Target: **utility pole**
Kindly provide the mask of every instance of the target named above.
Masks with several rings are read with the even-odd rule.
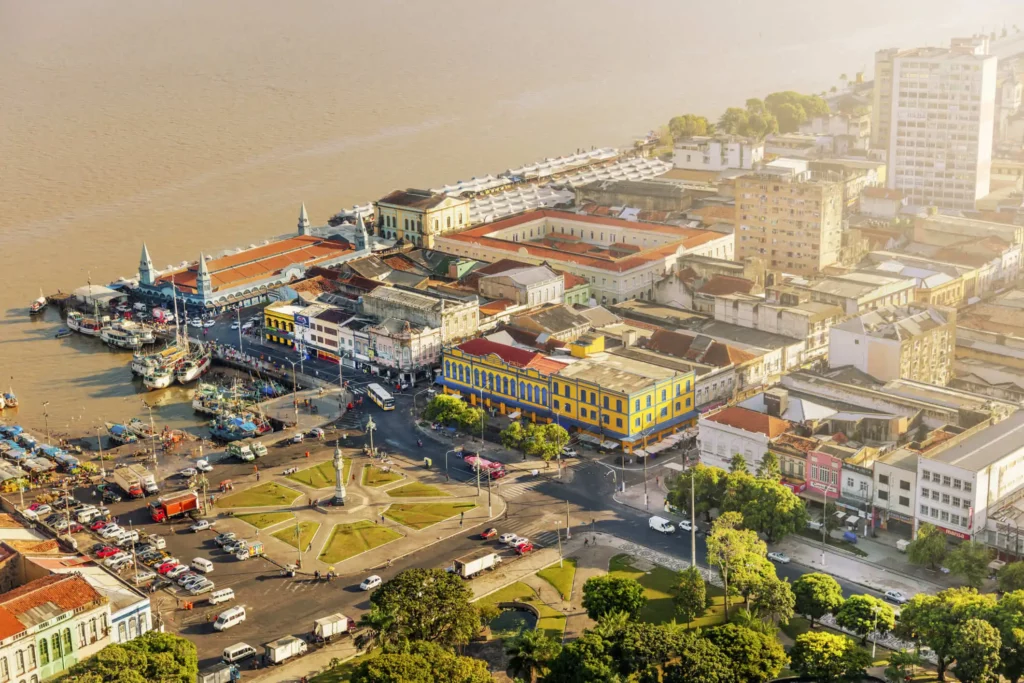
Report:
[[[556,533],[558,541],[559,565],[561,569],[563,566],[563,561],[561,544],[560,521],[556,520],[555,522],[556,526]]]
[[[238,327],[239,354],[244,355],[244,352],[242,338],[242,333],[240,317],[240,309],[236,309],[236,323]]]
[[[46,440],[48,447],[50,444],[50,432],[48,426],[48,413],[46,409],[50,402],[46,401],[42,403],[43,411],[44,422],[46,434]]]
[[[300,529],[298,517],[296,517],[295,524],[296,545],[298,550],[298,565],[301,569],[302,563],[302,551],[300,533]]]
[[[571,539],[571,529],[569,513],[569,502],[567,497],[566,499],[566,539],[567,541]]]
[[[296,361],[287,361],[291,363],[293,372],[293,401],[295,420],[295,427],[298,428],[299,416],[297,397],[297,377],[295,371]]]
[[[104,458],[102,446],[102,433],[99,427],[97,427],[97,436],[98,448],[100,463],[101,472],[101,476],[105,481],[105,473]]]
[[[135,582],[136,588],[138,585],[138,576],[139,572],[138,569],[136,549],[135,550],[136,543],[132,542],[132,552],[133,564],[135,576]],[[129,521],[130,533],[134,531],[132,522]]]
[[[692,468],[690,472],[691,478],[690,486],[691,492],[691,513],[690,517],[691,527],[691,566],[697,567],[696,556],[696,529],[695,506],[695,477]]]
[[[649,510],[649,496],[648,492],[647,471],[647,462],[649,455],[645,448],[644,452],[643,467],[644,486],[645,508],[647,510]],[[646,436],[645,438],[645,446],[646,444]]]
[[[151,438],[152,458],[154,470],[154,474],[156,474],[157,463],[155,427],[152,412],[152,407],[148,404],[144,402],[144,404],[148,410],[149,413],[151,432],[150,436]]]

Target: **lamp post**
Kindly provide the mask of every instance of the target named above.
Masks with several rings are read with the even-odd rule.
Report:
[[[874,604],[872,606],[872,611],[874,616],[873,631],[874,637],[872,640],[872,659],[874,659],[876,654],[877,640],[878,635],[877,632],[877,626],[879,610],[880,605]]]
[[[370,444],[370,451],[371,457],[374,456],[375,452],[373,444],[373,433],[376,428],[376,423],[373,421],[372,416],[368,416],[367,421],[365,427],[366,432],[369,434]]]
[[[236,322],[238,329],[238,333],[239,353],[244,355],[241,324],[240,317],[240,307],[236,311]]]
[[[561,543],[560,520],[555,520],[556,529],[556,533],[558,541],[559,565],[561,569],[563,566],[563,561]]]
[[[448,457],[449,453],[454,453],[462,451],[462,447],[457,447],[457,448],[449,450],[445,452],[445,469],[446,479],[450,478],[449,477],[448,462]]]
[[[813,488],[821,491],[823,504],[822,532],[821,562],[823,569],[826,565],[826,541],[828,528],[827,517],[827,493],[836,490],[834,486],[828,485],[821,486],[812,481],[808,484]]]
[[[143,404],[148,411],[150,420],[150,429],[151,427],[150,435],[152,454],[152,458],[154,470],[155,471],[157,467],[156,444],[155,427],[152,412],[152,407],[143,400]]]
[[[46,433],[46,440],[48,447],[50,444],[50,432],[48,426],[48,413],[46,409],[50,402],[45,400],[42,404],[45,429]]]
[[[691,478],[690,486],[691,492],[690,500],[691,506],[690,524],[691,528],[691,566],[697,567],[696,556],[696,530],[695,507],[695,476],[692,468],[690,472]]]
[[[297,378],[295,372],[296,361],[287,361],[291,364],[293,372],[293,402],[296,428],[298,428],[299,418],[298,413],[297,390]]]

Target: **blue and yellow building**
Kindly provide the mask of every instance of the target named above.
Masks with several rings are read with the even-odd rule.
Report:
[[[294,347],[296,339],[295,334],[296,314],[304,308],[286,302],[276,302],[264,308],[264,335],[266,340],[275,343]]]
[[[573,358],[564,362],[547,357],[543,354],[482,339],[475,339],[444,351],[442,376],[438,380],[447,393],[460,393],[473,405],[483,405],[514,416],[516,412],[533,421],[555,422],[600,443],[615,442],[627,452],[644,448],[668,435],[694,425],[697,417],[694,400],[695,377],[693,371],[682,371],[604,352],[603,337],[586,336],[570,347]]]

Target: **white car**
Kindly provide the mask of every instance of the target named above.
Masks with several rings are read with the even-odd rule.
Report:
[[[207,472],[212,471],[213,467],[207,460],[201,459],[196,462],[196,469],[201,472]]]
[[[787,564],[791,561],[789,557],[783,553],[779,552],[767,552],[767,557],[770,561],[775,562],[781,564]]]
[[[217,323],[214,319],[209,319],[209,320],[204,321],[203,326],[207,328],[212,327]]]
[[[364,591],[369,591],[381,585],[382,581],[381,577],[376,575],[372,575],[367,578],[360,584],[359,588]]]
[[[242,330],[248,330],[253,328],[255,323],[251,321],[247,322],[242,325]]]
[[[203,328],[203,321],[198,318],[194,318],[189,321],[189,325],[195,328]]]
[[[213,526],[209,520],[200,520],[195,523],[188,528],[194,533],[210,529]]]
[[[237,320],[231,323],[230,328],[232,330],[238,330],[240,326]]]
[[[888,601],[900,605],[907,603],[908,599],[901,591],[895,590],[889,590],[884,593],[884,598]]]
[[[124,530],[116,524],[109,524],[100,530],[99,534],[102,538],[107,539],[111,538],[121,533]]]
[[[197,475],[197,470],[192,467],[188,467],[183,469],[179,472],[180,475],[186,477],[191,477]]]
[[[561,450],[562,456],[566,457],[577,458],[578,454],[574,449],[566,447]]]
[[[114,555],[109,557],[104,561],[104,565],[108,567],[108,568],[120,563],[123,559],[131,557],[127,553],[119,552]]]
[[[178,566],[166,573],[165,576],[169,579],[176,579],[180,577],[189,571],[187,566],[182,565],[178,565]]]
[[[677,528],[684,531],[692,531],[692,523],[688,520],[682,520],[677,523]]]

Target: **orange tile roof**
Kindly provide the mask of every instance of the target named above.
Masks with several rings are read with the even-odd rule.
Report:
[[[0,528],[8,528],[13,529],[22,528],[26,525],[24,525],[8,513],[0,513]]]
[[[586,284],[589,282],[586,278],[571,273],[564,272],[560,273],[563,277],[565,291],[577,286]]]
[[[27,583],[0,596],[0,641],[24,631],[34,624],[51,618],[61,613],[70,612],[100,601],[102,597],[83,577],[73,574],[54,574]]]
[[[723,409],[705,418],[705,420],[729,426],[749,432],[761,433],[771,438],[784,434],[791,428],[791,423],[785,420],[773,417],[762,413],[737,406],[731,406]]]
[[[494,315],[502,312],[511,306],[515,305],[514,302],[507,299],[500,299],[488,302],[479,306],[480,315]]]
[[[568,364],[545,357],[540,357],[534,359],[527,367],[535,369],[544,374],[551,374],[559,371],[568,366]]]

